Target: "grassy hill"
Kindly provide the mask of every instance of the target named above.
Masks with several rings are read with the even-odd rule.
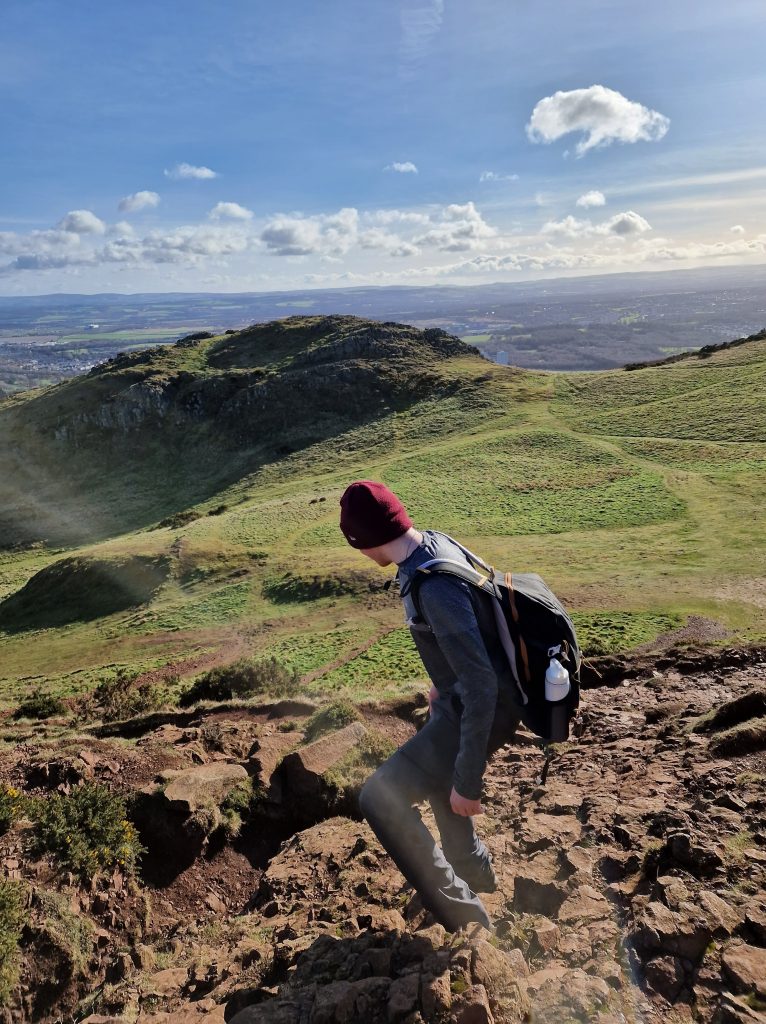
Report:
[[[120,666],[156,675],[171,664],[182,678],[239,656],[270,654],[304,674],[307,692],[384,695],[410,686],[424,674],[402,623],[399,601],[378,588],[389,575],[346,546],[337,527],[338,499],[350,479],[381,478],[402,496],[418,526],[446,530],[505,569],[539,571],[573,610],[586,647],[594,651],[629,648],[682,628],[688,619],[722,638],[766,638],[766,547],[761,522],[766,489],[766,341],[756,341],[674,363],[626,371],[550,374],[497,366],[445,333],[341,317],[295,317],[234,333],[121,356],[72,381],[0,403],[0,664],[0,706],[12,706],[34,686],[65,695],[83,692]],[[104,593],[111,578],[120,599],[104,597],[105,616],[93,617],[93,579]]]

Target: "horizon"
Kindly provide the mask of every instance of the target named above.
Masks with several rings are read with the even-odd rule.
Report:
[[[735,0],[723,10],[711,0],[700,0],[691,13],[650,0],[639,9],[615,12],[608,0],[583,0],[576,10],[556,0],[525,10],[494,0],[481,0],[468,11],[450,0],[406,0],[368,5],[361,20],[350,0],[334,0],[320,9],[299,2],[282,8],[236,0],[223,13],[205,0],[190,0],[183,20],[139,0],[129,10],[99,9],[88,0],[75,0],[65,9],[54,0],[10,0],[1,15],[3,67],[0,78],[8,109],[0,227],[0,295],[263,292],[348,288],[506,284],[618,274],[763,264],[766,257],[766,131],[750,115],[766,98],[762,4]]]
[[[0,301],[21,299],[92,298],[117,296],[121,297],[195,295],[259,296],[297,294],[308,291],[315,292],[346,292],[374,290],[410,290],[414,291],[449,290],[476,290],[496,287],[509,288],[522,288],[528,285],[555,285],[559,283],[573,284],[609,278],[623,278],[627,283],[641,277],[669,279],[682,275],[703,274],[711,271],[715,274],[729,270],[766,271],[766,262],[731,266],[708,264],[696,267],[655,270],[620,270],[595,274],[583,273],[558,276],[533,277],[522,280],[511,280],[491,279],[462,284],[441,282],[433,284],[381,284],[377,283],[333,286],[307,285],[300,287],[227,292],[196,290],[178,290],[174,291],[152,290],[125,292],[114,291],[86,292],[71,292],[67,291],[11,294],[0,294]],[[295,315],[287,312],[286,316]]]

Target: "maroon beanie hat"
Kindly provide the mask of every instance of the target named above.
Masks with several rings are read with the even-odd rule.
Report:
[[[359,549],[374,548],[396,539],[406,532],[413,524],[404,506],[397,496],[382,483],[365,480],[361,480],[348,485],[340,500],[341,511],[340,528],[350,545]]]

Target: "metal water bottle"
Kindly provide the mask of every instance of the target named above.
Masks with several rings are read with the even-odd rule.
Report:
[[[569,730],[567,709],[564,702],[570,691],[571,685],[568,671],[555,656],[549,651],[550,660],[545,677],[545,699],[550,705],[549,709],[550,721],[550,742],[562,742],[568,738]]]

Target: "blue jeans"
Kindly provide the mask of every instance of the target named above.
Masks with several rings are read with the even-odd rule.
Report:
[[[479,922],[489,929],[491,922],[483,903],[462,878],[460,873],[473,874],[492,863],[489,852],[475,831],[472,818],[455,814],[450,807],[453,768],[460,742],[460,718],[447,697],[434,702],[427,724],[400,748],[367,780],[360,794],[360,808],[366,820],[407,881],[419,892],[423,904],[447,930],[453,931],[471,922]],[[488,755],[510,740],[517,719],[499,706],[488,748]],[[441,838],[441,848],[424,823],[415,804],[425,800],[430,803]]]

